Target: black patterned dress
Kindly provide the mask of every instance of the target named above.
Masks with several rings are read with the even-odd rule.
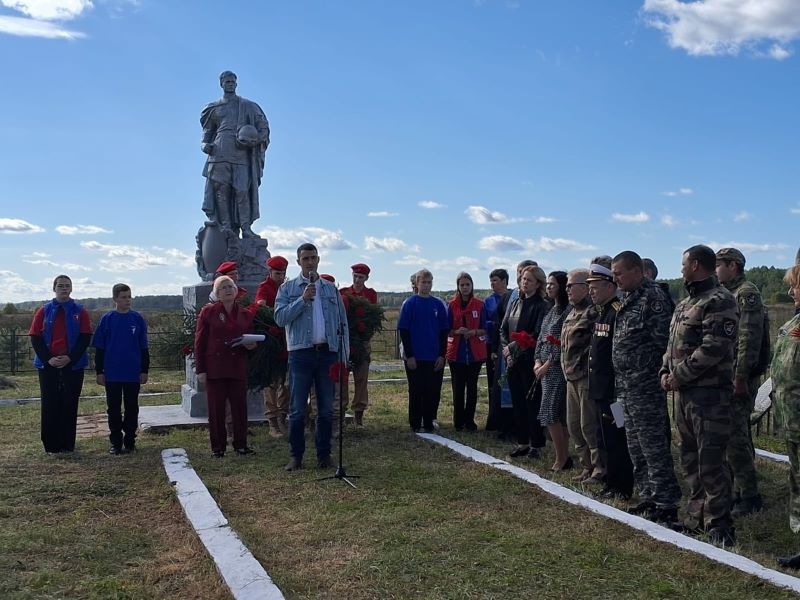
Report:
[[[539,414],[539,420],[542,426],[547,426],[566,422],[566,381],[561,366],[560,356],[561,352],[560,342],[562,326],[571,309],[571,305],[563,306],[554,305],[544,318],[535,352],[535,359],[544,362],[550,359],[550,365],[545,375],[540,382],[542,386],[542,399]]]

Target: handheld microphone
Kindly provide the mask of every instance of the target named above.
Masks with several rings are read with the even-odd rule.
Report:
[[[309,285],[315,285],[316,283],[319,279],[319,274],[315,271],[310,271],[308,275],[308,278],[310,282]],[[314,300],[313,296],[310,300],[312,301]]]

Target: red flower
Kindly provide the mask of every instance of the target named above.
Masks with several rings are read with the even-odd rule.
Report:
[[[362,317],[366,316],[366,311],[364,307],[363,306],[359,306],[355,308],[354,313],[356,317]]]
[[[790,331],[789,334],[792,337],[800,337],[800,326],[797,326]]]
[[[360,333],[364,333],[367,329],[367,328],[366,324],[362,321],[356,321],[355,326],[356,330]]]
[[[330,367],[328,375],[331,380],[335,382],[338,382],[345,377],[346,377],[348,369],[347,368],[347,364],[343,362],[335,362]]]
[[[560,346],[561,344],[561,340],[552,335],[548,335],[546,338],[547,341],[552,344],[556,346]]]
[[[276,326],[270,326],[267,332],[270,336],[275,337],[280,337],[281,333],[282,333],[280,328]]]
[[[186,344],[181,347],[181,352],[184,356],[189,355],[192,351],[191,347],[187,344]]]
[[[511,337],[512,341],[517,343],[518,348],[523,351],[532,348],[536,345],[536,338],[529,333],[525,331],[521,331],[517,332],[512,332]]]

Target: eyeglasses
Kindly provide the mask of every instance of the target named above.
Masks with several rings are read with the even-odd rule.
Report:
[[[586,286],[589,284],[585,283],[570,283],[565,286],[566,288],[566,290],[570,290],[573,287],[579,285]]]

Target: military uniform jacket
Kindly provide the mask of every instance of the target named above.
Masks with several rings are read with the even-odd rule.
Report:
[[[599,314],[587,296],[584,300],[573,307],[564,321],[561,334],[561,367],[567,381],[576,381],[588,377],[588,364],[589,350],[594,322]]]
[[[740,316],[738,324],[738,335],[734,361],[735,367],[735,377],[741,379],[749,379],[751,374],[758,364],[764,330],[764,314],[765,308],[758,288],[752,283],[746,280],[743,274],[724,285],[735,297],[739,308]]]
[[[661,375],[671,373],[678,388],[693,387],[725,387],[732,388],[734,352],[736,342],[739,312],[735,297],[718,282],[714,275],[704,280],[687,284],[689,296],[681,301],[677,306],[671,322],[668,346],[663,358]]]
[[[644,279],[639,288],[626,294],[617,312],[613,336],[613,349],[612,353],[614,369],[621,380],[626,378],[621,374],[630,373],[638,374],[634,379],[641,382],[647,374],[656,378],[667,343],[671,315],[668,302],[664,292],[657,283]]]
[[[770,374],[772,378],[774,399],[778,409],[778,414],[783,418],[783,426],[788,438],[794,441],[800,440],[800,314],[797,314],[780,328],[775,343],[774,352],[770,368]]]
[[[593,325],[593,330],[589,349],[588,366],[589,400],[594,401],[612,403],[615,399],[615,378],[612,360],[612,349],[614,328],[617,312],[621,305],[619,300],[613,298],[605,304],[594,308],[597,313],[597,318]]]

